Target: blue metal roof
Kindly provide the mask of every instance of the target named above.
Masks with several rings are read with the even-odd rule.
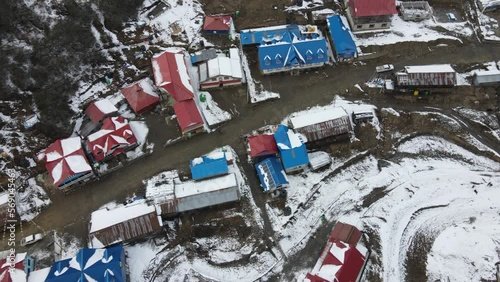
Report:
[[[280,188],[288,184],[288,181],[286,177],[285,173],[281,164],[275,157],[270,157],[256,164],[255,163],[255,168],[260,180],[262,187],[265,192],[275,189]]]
[[[104,249],[81,249],[73,258],[55,262],[52,266],[45,282],[65,282],[70,281],[89,282],[93,281],[112,282],[126,282],[126,277],[124,255],[124,251],[122,245],[117,246]]]
[[[285,170],[289,170],[297,167],[307,165],[309,161],[307,150],[302,141],[300,146],[296,147],[292,147],[289,137],[289,130],[291,134],[296,134],[286,126],[280,125],[274,135],[281,157]]]
[[[296,65],[302,65],[324,63],[328,60],[326,43],[325,39],[314,39],[316,40],[298,41],[292,43],[280,42],[282,43],[267,45],[262,45],[258,47],[259,61],[260,68],[263,70],[268,70],[292,67]]]
[[[340,16],[341,15],[333,15],[335,16],[328,17],[327,21],[331,36],[338,56],[344,58],[353,58],[357,52],[356,45],[349,31],[349,28],[344,25]]]
[[[266,41],[271,42],[282,41],[291,42],[290,33],[296,34],[295,35],[300,37],[300,30],[298,25],[291,24],[289,25],[284,25],[271,27],[251,29],[241,30],[240,33],[240,41],[242,45],[261,44]]]
[[[216,176],[229,173],[229,170],[226,159],[225,154],[220,158],[214,159],[205,156],[193,159],[190,162],[191,173],[194,180],[199,180]]]

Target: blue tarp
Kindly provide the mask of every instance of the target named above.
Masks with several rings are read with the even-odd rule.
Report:
[[[206,157],[205,156],[193,159],[190,162],[191,173],[194,180],[199,180],[208,178],[228,173],[229,171],[225,155],[220,158],[214,159]]]
[[[260,180],[262,187],[265,192],[284,187],[288,184],[285,173],[282,166],[275,157],[270,157],[256,164],[255,163],[255,168]]]
[[[338,57],[346,59],[354,58],[357,51],[356,46],[349,30],[343,23],[340,15],[335,15],[327,18],[328,27],[335,47],[336,52]]]
[[[126,277],[124,255],[124,251],[122,245],[117,246],[104,249],[81,249],[73,258],[55,262],[52,266],[45,282],[66,282],[71,281],[88,282],[93,281],[112,282],[126,282]]]
[[[307,165],[309,161],[306,146],[301,142],[301,146],[292,147],[289,137],[289,133],[292,134],[296,134],[286,126],[280,125],[274,135],[274,137],[280,152],[282,162],[284,167],[287,172],[295,170]]]

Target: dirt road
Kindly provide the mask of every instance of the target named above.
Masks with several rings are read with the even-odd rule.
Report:
[[[235,108],[240,113],[223,128],[223,134],[214,133],[197,136],[189,140],[167,148],[162,148],[162,134],[155,133],[156,148],[152,155],[112,174],[99,181],[66,196],[58,194],[51,195],[53,204],[34,220],[34,223],[23,224],[24,234],[68,227],[73,225],[77,237],[86,238],[89,213],[111,201],[122,201],[142,186],[142,180],[162,171],[176,168],[181,164],[185,165],[189,159],[205,153],[215,147],[227,144],[233,146],[242,157],[246,153],[240,140],[240,135],[267,124],[278,123],[287,115],[295,111],[319,104],[328,104],[336,93],[361,98],[359,93],[346,93],[346,89],[351,89],[354,84],[361,84],[373,74],[374,66],[382,62],[383,58],[376,61],[371,61],[364,65],[327,67],[317,72],[313,72],[294,77],[285,74],[265,77],[254,75],[255,79],[261,81],[266,89],[280,93],[282,99],[253,107],[247,104],[244,95],[234,94],[236,90],[226,90],[214,94],[215,99],[220,100],[223,108]],[[453,63],[469,63],[495,60],[500,52],[500,46],[488,45],[472,46],[452,47],[452,50],[438,48],[424,56],[407,60],[402,55],[400,61],[391,61],[398,68],[408,64]],[[377,106],[399,108],[401,101],[392,101],[389,95],[370,100]],[[414,105],[401,107],[404,111],[408,106],[413,110],[425,110],[423,106]],[[156,123],[150,130],[161,133],[161,123]],[[258,206],[263,208],[263,197],[255,197]],[[498,153],[498,144],[490,144],[495,146]],[[479,131],[475,135],[481,135]]]

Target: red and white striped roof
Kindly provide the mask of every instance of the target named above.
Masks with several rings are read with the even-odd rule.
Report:
[[[128,147],[135,144],[137,140],[128,122],[125,118],[120,116],[116,117],[108,117],[103,121],[103,125],[100,130],[88,136],[87,145],[95,159],[99,161],[111,154],[116,155],[122,152],[124,148]]]

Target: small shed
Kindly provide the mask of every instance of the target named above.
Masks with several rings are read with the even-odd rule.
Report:
[[[314,142],[325,138],[347,134],[352,131],[352,127],[349,115],[347,113],[342,107],[334,107],[332,108],[313,112],[299,113],[290,118],[290,123],[296,132],[302,134],[307,138],[307,142]]]
[[[352,114],[352,119],[354,122],[356,124],[364,122],[372,121],[374,117],[374,115],[373,111],[354,111]]]
[[[145,112],[154,108],[161,101],[158,95],[154,90],[152,82],[150,78],[146,78],[137,82],[124,86],[121,90],[121,92],[134,112],[138,114],[141,114]]]
[[[212,48],[213,49],[209,49],[198,51],[192,54],[190,54],[191,62],[193,65],[199,63],[207,61],[211,59],[217,58],[218,55],[217,54],[216,50]]]
[[[225,154],[218,158],[211,158],[204,156],[192,159],[190,162],[190,167],[193,180],[200,180],[222,175],[228,173],[229,171],[228,165],[226,159]]]
[[[285,173],[290,173],[300,171],[304,169],[308,165],[309,161],[306,147],[301,140],[299,136],[286,126],[280,125],[274,134],[274,138],[276,142],[281,156],[281,160],[285,169]]]
[[[264,134],[262,135],[256,135],[248,137],[249,151],[252,158],[264,157],[267,156],[274,156],[278,153],[278,149],[273,135]]]
[[[354,59],[357,55],[357,48],[350,31],[348,27],[344,25],[340,15],[335,15],[327,18],[327,22],[330,33],[335,49],[337,56],[338,61],[345,61]]]
[[[206,16],[204,20],[203,31],[204,33],[213,34],[229,34],[232,28],[233,28],[233,24],[231,16],[225,15],[220,15],[216,16]]]
[[[474,84],[476,85],[491,84],[500,82],[500,67],[496,64],[498,63],[493,62],[488,66],[486,70],[482,69],[473,71]]]
[[[403,20],[408,21],[420,21],[432,18],[432,9],[427,1],[400,1],[400,12]]]
[[[175,193],[177,204],[177,208],[178,212],[182,212],[236,201],[240,200],[240,192],[238,183],[234,172],[226,175],[199,181],[189,181],[180,183],[175,185]]]
[[[330,156],[327,152],[321,151],[317,151],[308,154],[309,160],[309,164],[310,168],[314,171],[331,164],[332,160]]]
[[[204,63],[198,65],[198,70],[200,85],[200,89],[206,89],[225,86],[238,85],[242,83],[243,78],[243,74],[241,62],[238,49],[232,47],[229,51],[229,57],[225,56],[218,56],[217,58],[211,59]]]
[[[152,234],[161,230],[162,226],[162,220],[157,214],[155,206],[149,205],[143,200],[138,200],[126,205],[121,205],[112,209],[105,208],[95,211],[91,215],[89,230],[90,241],[93,247],[99,248],[122,242],[128,242]]]
[[[204,130],[204,123],[198,108],[194,100],[190,99],[188,100],[184,100],[180,102],[174,104],[173,108],[183,135],[188,135],[192,133],[200,132]]]
[[[89,104],[85,111],[85,115],[91,120],[93,124],[97,124],[107,117],[110,116],[114,116],[118,115],[118,110],[109,99],[103,99],[101,100],[95,101]]]
[[[260,181],[264,192],[274,191],[273,190],[287,187],[289,183],[286,177],[283,167],[276,157],[269,157],[258,163],[254,165]]]

